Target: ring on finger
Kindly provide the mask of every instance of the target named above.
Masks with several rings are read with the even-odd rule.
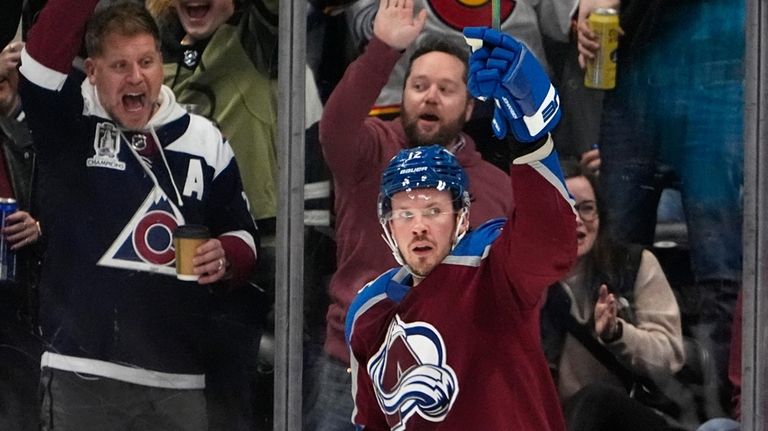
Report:
[[[220,272],[224,267],[225,262],[224,259],[225,258],[219,258],[218,261],[218,266],[216,272]]]

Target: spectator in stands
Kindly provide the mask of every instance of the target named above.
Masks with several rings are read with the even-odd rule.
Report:
[[[402,100],[402,90],[409,64],[408,60],[421,38],[432,37],[453,38],[457,44],[463,43],[463,27],[491,25],[491,1],[477,5],[459,2],[449,4],[432,0],[415,0],[415,9],[426,11],[427,17],[424,29],[416,43],[407,48],[405,53],[397,63],[371,111],[371,115],[388,114],[399,114]],[[545,54],[543,36],[563,42],[567,41],[570,33],[571,20],[580,0],[559,1],[555,0],[518,0],[501,3],[501,31],[514,37],[524,43],[544,67],[547,72],[551,72]],[[348,7],[347,12],[352,38],[356,45],[362,47],[371,41],[374,35],[373,25],[378,7],[378,0],[358,0]]]
[[[410,57],[422,38],[451,38],[457,44],[465,43],[462,34],[463,27],[491,25],[491,2],[448,2],[432,0],[416,0],[415,9],[426,11],[427,19],[419,39],[408,48],[394,67],[386,84],[371,107],[370,114],[388,119],[401,113],[402,92]],[[544,38],[565,43],[569,38],[572,18],[580,0],[512,0],[500,2],[500,20],[501,30],[526,44],[548,73],[552,72],[547,59]],[[475,110],[464,131],[474,138],[479,151],[484,158],[505,171],[509,161],[507,146],[502,140],[495,140],[488,125],[493,113],[493,105],[487,102],[475,101]],[[370,42],[374,37],[373,24],[378,6],[378,0],[359,0],[349,6],[347,13],[351,39],[356,46],[362,47]],[[567,143],[555,142],[557,146]]]
[[[0,386],[0,429],[27,431],[38,430],[39,408],[37,401],[37,386],[39,382],[39,358],[43,348],[33,329],[36,325],[37,285],[39,273],[39,247],[35,246],[41,236],[40,225],[32,216],[35,156],[18,93],[19,74],[17,69],[23,45],[21,41],[13,41],[0,51],[0,146],[0,197],[15,199],[19,210],[5,218],[3,234],[16,253],[15,279],[0,281],[0,366],[4,371]]]
[[[709,404],[726,406],[730,397],[727,378],[728,351],[733,310],[741,278],[742,255],[743,103],[745,1],[719,0],[700,2],[672,2],[657,0],[623,0],[621,4],[620,17],[625,36],[621,39],[618,55],[617,89],[607,92],[602,119],[600,145],[600,180],[605,196],[606,209],[613,222],[609,227],[618,240],[646,245],[653,243],[659,196],[665,184],[659,181],[664,167],[671,167],[678,180],[685,212],[692,266],[699,305],[689,312],[699,321],[692,327],[693,336],[713,354],[715,369],[707,371],[719,381],[721,400]],[[582,57],[591,57],[598,45],[584,20],[578,26]],[[722,410],[708,411],[709,416],[722,416]]]
[[[569,431],[630,430],[644,430],[653,431],[667,429],[665,420],[650,408],[631,398],[627,391],[635,375],[651,380],[670,376],[682,367],[684,359],[680,314],[674,295],[656,258],[642,247],[621,245],[613,240],[610,232],[603,228],[606,214],[593,176],[583,174],[577,163],[564,164],[567,188],[576,201],[578,247],[576,264],[564,279],[551,287],[542,314],[543,343],[565,411]]]
[[[158,26],[143,6],[134,2],[120,2],[95,9],[97,0],[49,0],[32,30],[22,56],[20,93],[38,155],[42,210],[47,248],[41,278],[40,331],[48,344],[40,362],[44,429],[98,430],[152,427],[203,431],[208,429],[204,395],[205,379],[202,343],[207,333],[209,300],[221,281],[234,289],[248,278],[256,262],[257,231],[248,210],[232,149],[216,127],[205,118],[185,112],[168,87],[162,85],[163,70]],[[193,261],[197,284],[176,279],[170,232],[183,223],[207,225],[212,237],[197,248]],[[86,47],[85,74],[71,66],[85,34]]]
[[[231,144],[240,164],[250,168],[243,171],[243,184],[253,213],[263,237],[273,235],[277,205],[276,192],[277,165],[275,144],[276,134],[276,104],[277,0],[214,0],[202,3],[185,0],[153,0],[150,5],[160,24],[164,62],[165,82],[173,91],[180,103],[217,123]]]
[[[375,208],[379,187],[379,176],[389,159],[402,149],[416,145],[439,144],[453,152],[472,182],[470,193],[474,203],[469,223],[479,225],[486,220],[507,215],[511,209],[511,187],[506,174],[481,158],[471,138],[460,131],[471,114],[474,103],[467,90],[467,65],[468,47],[442,39],[428,39],[413,52],[403,92],[403,115],[391,121],[368,116],[368,112],[403,52],[418,37],[426,18],[426,11],[415,15],[411,1],[396,6],[383,1],[374,21],[374,36],[363,54],[350,65],[326,104],[320,126],[320,143],[334,179],[336,221],[337,269],[330,282],[331,305],[328,310],[324,354],[314,364],[314,390],[308,401],[307,429],[351,429],[350,418],[353,408],[350,392],[349,352],[344,341],[344,323],[349,305],[359,288],[395,263],[391,253],[381,242],[377,234],[379,224],[376,215],[370,208]],[[556,119],[551,117],[546,126],[554,126]]]
[[[27,128],[18,91],[19,77],[18,68],[24,42],[14,41],[7,45],[0,53],[0,127],[4,141],[0,158],[0,169],[5,169],[5,174],[0,176],[0,197],[16,199],[20,210],[6,219],[3,232],[11,243],[14,250],[36,242],[41,234],[39,223],[28,212],[32,206],[32,192],[34,181],[34,163],[35,157],[32,147],[31,137]]]

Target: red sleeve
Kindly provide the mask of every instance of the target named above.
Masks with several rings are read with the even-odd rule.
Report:
[[[375,139],[382,134],[365,128],[375,127],[375,122],[367,121],[369,111],[374,104],[381,90],[385,85],[394,66],[401,56],[400,52],[390,47],[375,37],[368,45],[364,53],[349,65],[343,77],[333,91],[324,107],[319,126],[319,136],[325,159],[336,179],[343,181],[354,181],[355,173],[360,172],[367,174],[370,166],[362,162],[369,159],[380,152],[380,145]]]
[[[231,282],[235,285],[243,284],[252,273],[255,267],[256,261],[256,257],[250,246],[246,244],[243,240],[235,236],[229,235],[223,235],[218,238],[224,249],[226,258],[230,265],[229,270],[232,276]]]
[[[30,56],[43,65],[57,71],[65,74],[69,73],[73,61],[80,49],[85,31],[86,23],[99,0],[50,0],[41,12],[37,21],[29,33],[26,49]]]
[[[521,165],[513,165],[510,171],[515,201],[515,207],[501,236],[494,246],[503,248],[492,252],[503,258],[493,264],[501,266],[509,282],[514,288],[512,294],[516,297],[515,302],[525,308],[535,307],[541,300],[544,291],[547,287],[567,274],[576,258],[576,217],[561,175],[559,175],[559,165],[555,166],[557,154],[553,152],[544,160]]]

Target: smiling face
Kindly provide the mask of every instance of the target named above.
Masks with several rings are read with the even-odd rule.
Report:
[[[580,258],[587,254],[593,248],[599,228],[599,218],[597,214],[595,200],[595,193],[593,188],[589,181],[583,176],[577,176],[566,179],[566,185],[569,191],[574,198],[576,206],[582,206],[581,211],[577,211],[577,257]],[[584,211],[591,204],[595,210],[594,219],[586,220],[581,216]]]
[[[415,59],[411,65],[410,73],[406,79],[402,100],[402,118],[403,126],[409,139],[409,145],[413,147],[433,144],[446,145],[455,139],[471,115],[473,104],[468,95],[466,84],[464,80],[465,64],[455,56],[439,51],[432,51]]]
[[[429,274],[450,253],[454,237],[457,217],[453,207],[451,191],[439,191],[435,189],[418,189],[411,191],[404,191],[396,193],[391,199],[392,215],[388,223],[405,263],[410,267],[414,275],[414,285]],[[464,229],[468,228],[465,221]]]
[[[89,81],[96,88],[100,102],[109,115],[120,125],[129,129],[140,129],[145,127],[158,105],[158,100],[163,78],[162,58],[155,39],[152,35],[145,33],[127,36],[116,33],[108,33],[104,38],[101,53],[86,59],[85,66]]]
[[[196,41],[207,39],[224,23],[234,14],[234,0],[174,0],[173,3],[180,21],[186,32],[188,37]]]

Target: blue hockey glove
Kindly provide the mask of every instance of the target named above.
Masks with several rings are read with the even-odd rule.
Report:
[[[463,30],[467,42],[473,49],[470,61],[468,88],[474,96],[483,99],[490,97],[494,99],[496,107],[494,114],[493,127],[496,136],[503,139],[510,131],[519,142],[534,142],[543,137],[558,124],[561,114],[559,103],[559,95],[538,61],[525,45],[510,36],[489,28],[481,27],[467,27]]]

